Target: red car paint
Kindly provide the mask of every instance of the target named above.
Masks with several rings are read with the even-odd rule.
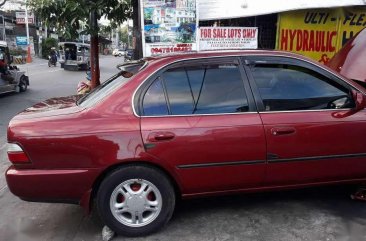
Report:
[[[362,82],[366,82],[366,70],[365,66],[366,56],[366,29],[364,29],[358,33],[345,44],[338,52],[326,65],[335,70],[346,77],[350,79],[357,80]]]
[[[148,58],[148,65],[132,77],[130,81],[93,106],[86,108],[76,105],[74,97],[49,100],[29,108],[12,119],[8,129],[8,143],[18,143],[30,159],[30,164],[12,165],[5,174],[10,191],[22,199],[34,201],[53,201],[79,203],[85,207],[89,207],[89,202],[99,183],[111,170],[122,165],[137,163],[143,163],[157,167],[164,171],[175,185],[179,193],[184,197],[230,193],[235,192],[280,189],[346,182],[366,182],[366,147],[364,143],[364,134],[366,130],[366,110],[361,110],[342,118],[336,118],[335,114],[348,110],[333,109],[324,111],[270,112],[253,111],[249,113],[159,117],[140,117],[134,113],[133,100],[136,89],[155,72],[174,62],[197,59],[232,56],[236,58],[250,56],[283,57],[314,65],[356,89],[363,97],[365,89],[353,82],[312,61],[291,53],[268,51],[232,51],[230,52],[210,52],[169,55],[164,57]]]

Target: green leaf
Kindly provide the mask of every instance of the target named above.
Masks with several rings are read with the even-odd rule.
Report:
[[[104,16],[113,23],[113,28],[114,28],[125,21],[132,16],[132,9],[131,0],[28,0],[27,3],[28,7],[35,13],[37,17],[47,24],[48,26],[57,28],[59,34],[69,39],[77,38],[79,36],[76,28],[80,27],[79,20],[87,23],[82,34],[97,34],[99,30],[99,26],[92,30],[89,25],[89,14],[93,8],[97,11],[97,18],[99,19]]]

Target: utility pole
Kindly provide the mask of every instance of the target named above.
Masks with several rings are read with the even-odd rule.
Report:
[[[142,43],[142,39],[141,26],[142,26],[141,19],[140,10],[142,2],[138,0],[134,0],[132,1],[133,13],[133,36],[135,41],[133,43],[135,44],[134,49],[134,59],[139,59],[143,57]]]
[[[119,48],[120,46],[119,41],[120,43],[119,38],[119,26],[116,30],[115,40],[116,44],[116,48]]]
[[[27,63],[31,63],[32,62],[31,53],[30,41],[29,34],[29,26],[28,13],[27,4],[27,0],[25,0],[25,22],[26,26],[27,42]]]
[[[82,37],[82,42],[84,45],[85,41],[85,36],[83,32]],[[84,30],[84,23],[81,24],[82,28],[82,33]]]

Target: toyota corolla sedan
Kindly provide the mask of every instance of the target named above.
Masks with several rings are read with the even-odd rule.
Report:
[[[273,190],[344,183],[366,184],[366,151],[365,136],[366,130],[365,89],[328,68],[298,55],[271,51],[226,51],[193,53],[161,56],[132,61],[118,67],[122,71],[85,96],[50,99],[27,109],[13,118],[8,126],[8,157],[12,164],[6,172],[7,183],[12,193],[24,200],[35,201],[77,203],[88,210],[95,205],[104,223],[119,234],[127,236],[147,235],[164,226],[173,215],[176,199],[243,192]]]

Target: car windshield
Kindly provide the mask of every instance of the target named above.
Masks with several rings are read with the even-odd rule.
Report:
[[[121,71],[105,81],[100,85],[94,89],[89,93],[81,98],[77,101],[77,105],[85,108],[90,107],[94,105],[100,101],[105,97],[109,95],[120,87],[127,83],[131,78],[134,75],[141,70],[147,65],[147,61],[138,60],[140,61],[133,61],[119,65],[116,67],[121,70]]]

